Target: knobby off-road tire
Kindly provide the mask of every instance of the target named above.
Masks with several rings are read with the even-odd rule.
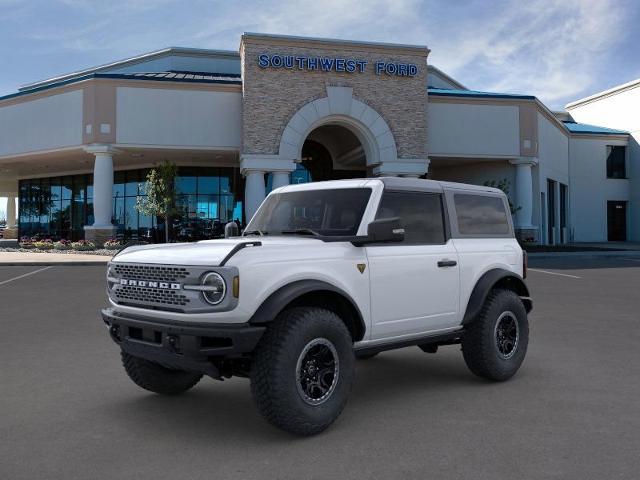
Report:
[[[270,423],[287,432],[302,435],[311,435],[319,433],[333,423],[345,407],[352,384],[355,363],[351,335],[341,319],[333,312],[319,308],[298,307],[284,311],[269,325],[256,350],[251,373],[251,390],[259,411]]]
[[[517,294],[510,290],[494,289],[489,294],[478,317],[467,327],[462,338],[462,348],[464,359],[471,372],[480,377],[495,381],[505,381],[514,375],[520,367],[525,357],[528,344],[529,332],[527,314],[524,306]]]
[[[137,357],[132,356],[121,350],[122,362],[126,372],[132,381],[142,388],[159,394],[170,395],[176,395],[185,392],[197,384],[202,377],[199,373],[170,369],[153,362]]]

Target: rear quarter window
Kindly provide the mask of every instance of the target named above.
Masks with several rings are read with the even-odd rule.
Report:
[[[462,235],[483,236],[505,236],[511,233],[508,218],[508,214],[502,197],[482,195],[456,193],[454,196],[454,203],[459,233]]]

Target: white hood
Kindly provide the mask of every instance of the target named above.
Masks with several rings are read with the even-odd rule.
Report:
[[[229,239],[209,240],[193,243],[160,244],[129,247],[113,258],[113,262],[180,265],[194,265],[217,266],[231,251],[237,244],[254,241],[258,241],[267,246],[288,246],[311,242],[322,242],[313,238],[284,236],[266,237],[249,236]]]

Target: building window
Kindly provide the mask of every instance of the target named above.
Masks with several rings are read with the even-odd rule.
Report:
[[[180,167],[176,178],[178,215],[174,216],[170,229],[173,239],[184,240],[196,240],[224,236],[224,224],[232,220],[243,221],[243,206],[242,197],[236,193],[245,191],[237,168],[186,168]],[[75,175],[73,176],[21,180],[19,188],[19,227],[21,236],[36,236],[44,238],[77,240],[84,238],[84,225],[93,225],[93,175]],[[163,226],[157,218],[143,215],[135,208],[137,197],[145,195],[144,185],[148,170],[115,171],[112,202],[112,221],[116,229],[117,238],[127,240],[136,239],[153,242],[164,240]]]
[[[607,178],[612,179],[622,179],[626,178],[626,146],[607,146],[607,160],[606,164],[607,172]]]

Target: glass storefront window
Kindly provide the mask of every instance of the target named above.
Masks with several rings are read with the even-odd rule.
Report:
[[[179,192],[176,207],[179,212],[170,223],[171,238],[175,240],[195,240],[222,237],[224,233],[224,224],[234,219],[243,220],[243,204],[241,195],[244,189],[244,184],[237,168],[179,168],[176,186]],[[21,236],[39,236],[56,240],[61,238],[76,240],[84,237],[83,226],[93,224],[93,175],[86,174],[71,176],[21,180],[19,187],[19,227]],[[117,237],[124,240],[137,239],[153,242],[164,241],[163,223],[162,219],[141,215],[135,207],[138,196],[143,196],[148,169],[115,172],[112,203],[113,219]]]

